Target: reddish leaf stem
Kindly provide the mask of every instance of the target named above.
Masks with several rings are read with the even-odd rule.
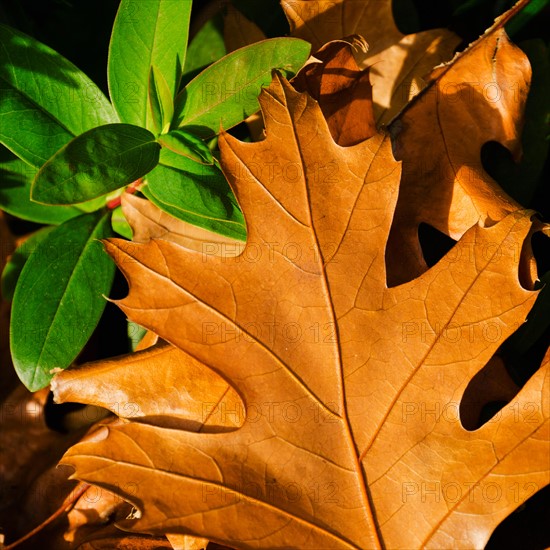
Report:
[[[125,192],[132,194],[136,193],[139,187],[143,182],[142,178],[139,178],[129,185],[125,190]],[[107,202],[106,206],[111,210],[113,210],[121,205],[121,200],[122,194],[117,197]]]

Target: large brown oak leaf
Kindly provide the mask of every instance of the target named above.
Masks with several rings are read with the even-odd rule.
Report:
[[[226,257],[207,248],[198,252],[158,239],[140,245],[112,239],[106,246],[130,281],[129,296],[118,303],[130,319],[150,329],[232,386],[243,403],[222,408],[219,389],[215,399],[204,389],[204,412],[212,426],[226,426],[226,431],[203,433],[177,427],[157,412],[166,395],[185,394],[185,380],[172,376],[178,362],[165,367],[158,362],[125,375],[125,383],[135,385],[139,408],[153,413],[98,431],[91,440],[76,444],[63,459],[76,468],[76,477],[118,492],[141,509],[142,518],[126,525],[145,532],[186,533],[238,548],[295,549],[446,548],[482,548],[496,525],[533,492],[548,484],[548,366],[547,362],[491,421],[470,432],[461,425],[460,401],[471,380],[489,362],[499,346],[525,319],[538,293],[520,285],[518,272],[529,254],[520,252],[534,229],[530,211],[514,212],[491,227],[473,226],[438,264],[408,284],[387,288],[385,252],[400,181],[400,164],[393,159],[389,139],[381,134],[347,149],[334,144],[318,104],[277,77],[260,98],[268,136],[260,143],[242,143],[225,134],[221,138],[222,165],[247,219],[248,241],[240,257]],[[100,364],[86,374],[86,392],[78,390],[83,378],[69,379],[71,370],[58,374],[53,385],[61,400],[65,391],[81,401],[109,402],[118,386]],[[167,376],[178,380],[178,387],[162,387]],[[120,489],[130,482],[137,488],[131,496]],[[182,374],[190,363],[182,359]]]

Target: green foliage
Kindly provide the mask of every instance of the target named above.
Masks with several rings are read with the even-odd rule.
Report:
[[[205,139],[217,134],[221,128],[231,128],[259,109],[257,98],[262,86],[268,85],[271,80],[272,67],[277,67],[282,74],[288,77],[307,59],[311,46],[302,40],[287,38],[277,38],[263,41],[240,49],[230,54],[208,67],[189,83],[176,99],[175,122],[179,127],[195,133]]]
[[[227,53],[223,35],[223,18],[219,15],[207,21],[197,33],[191,42],[188,49],[184,71],[182,78],[182,83],[185,84],[209,65],[223,57]]]
[[[122,193],[127,185],[141,186],[142,193],[163,210],[187,222],[242,240],[246,238],[244,219],[229,186],[215,160],[215,154],[204,140],[236,125],[258,109],[257,97],[275,69],[290,77],[300,69],[309,55],[310,45],[298,39],[277,38],[247,47],[226,57],[219,19],[204,26],[187,51],[192,1],[122,0],[112,29],[107,68],[111,104],[98,87],[74,65],[54,50],[17,30],[0,24],[0,143],[5,146],[0,149],[0,208],[22,219],[59,227],[40,231],[15,253],[2,278],[6,297],[13,297],[11,333],[12,356],[17,373],[31,391],[49,384],[52,369],[65,368],[76,358],[96,326],[111,288],[114,267],[97,240],[117,233],[129,239],[133,235],[113,192]],[[180,91],[184,72],[186,82],[195,77]],[[214,92],[211,85],[224,81]]]
[[[152,123],[155,133],[160,134],[169,131],[173,118],[174,112],[174,95],[162,74],[152,66],[150,74],[148,95],[150,112]]]
[[[153,66],[162,74],[173,97],[178,90],[186,53],[191,2],[178,2],[162,0],[122,0],[113,28],[109,51],[108,69],[109,89],[112,101],[122,121],[144,127],[154,131],[153,123],[147,109],[149,75]]]
[[[51,232],[55,226],[48,226],[42,228],[34,233],[15,250],[10,259],[6,264],[2,273],[1,280],[1,288],[2,298],[6,300],[12,301],[16,285],[22,270],[27,261],[36,248]]]
[[[47,385],[53,376],[53,370],[68,367],[78,354],[94,330],[106,303],[103,296],[109,292],[116,267],[98,240],[111,237],[110,214],[99,212],[83,215],[65,222],[46,235],[24,264],[16,286],[13,298],[10,331],[10,344],[14,366],[20,378],[32,392]]]
[[[1,149],[0,154],[0,179],[1,183],[0,190],[0,208],[10,214],[29,221],[47,224],[58,224],[83,213],[77,206],[48,206],[37,203],[30,199],[31,184],[37,173],[37,169],[15,157],[6,149]]]
[[[0,141],[10,149],[20,158],[32,166],[39,167],[72,138],[96,126],[117,121],[117,117],[112,107],[97,86],[70,62],[43,44],[14,29],[0,25]]]
[[[159,143],[168,150],[179,155],[186,157],[200,163],[211,164],[214,162],[212,152],[204,142],[192,134],[181,130],[175,130],[158,138]]]
[[[113,124],[95,128],[75,138],[59,151],[41,167],[34,180],[30,196],[35,201],[47,204],[71,204],[93,199],[131,183],[146,174],[158,164],[160,147],[152,133],[145,129],[127,124]]]
[[[161,162],[148,176],[148,185],[142,190],[146,197],[159,207],[173,216],[209,230],[242,240],[246,238],[244,218],[221,171],[217,166],[201,165],[183,156],[172,154],[163,156],[165,160],[170,155],[166,165]],[[178,165],[170,167],[170,161]]]

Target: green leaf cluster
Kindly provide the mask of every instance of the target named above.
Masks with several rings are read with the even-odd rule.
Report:
[[[173,216],[212,231],[243,240],[247,237],[244,218],[216,159],[217,133],[235,126],[258,110],[258,95],[276,69],[289,76],[297,72],[309,56],[310,44],[294,38],[271,38],[226,55],[222,37],[212,21],[205,25],[188,47],[192,2],[188,0],[122,0],[112,30],[107,67],[109,99],[85,74],[57,52],[18,30],[0,24],[0,161],[0,208],[13,216],[48,226],[31,236],[15,253],[2,275],[3,297],[13,300],[10,337],[13,361],[18,375],[31,391],[47,386],[56,369],[65,369],[77,357],[98,323],[112,285],[114,266],[98,241],[118,233],[128,238],[132,235],[117,198],[128,185]]]

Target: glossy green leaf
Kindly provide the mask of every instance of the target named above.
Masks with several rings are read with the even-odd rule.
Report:
[[[74,137],[96,126],[113,122],[117,122],[118,118],[111,105],[97,86],[75,66],[55,51],[34,39],[10,27],[0,25],[0,141],[22,159],[33,166],[39,167],[59,149]]]
[[[127,124],[112,124],[93,129],[74,139],[49,160],[38,172],[32,186],[31,198],[36,201],[48,204],[72,204],[95,198],[122,187],[142,177],[155,167],[158,162],[160,148],[153,135],[148,130]]]
[[[8,150],[1,148],[0,153],[0,209],[22,219],[39,223],[56,225],[81,214],[81,210],[75,206],[47,206],[31,201],[30,196],[31,184],[36,174],[37,169],[16,158]]]
[[[165,78],[173,98],[177,92],[185,59],[188,36],[188,29],[192,2],[188,0],[122,0],[115,20],[110,44],[108,66],[108,79],[111,98],[122,121],[155,130],[147,107],[148,97],[148,82],[151,68],[153,64]]]
[[[128,239],[128,240],[132,240],[133,234],[131,227],[125,217],[122,210],[121,206],[117,206],[112,212],[111,224],[114,232]]]
[[[213,164],[214,161],[212,153],[206,144],[200,139],[193,135],[181,130],[175,130],[159,137],[158,141],[162,146],[175,153],[189,158],[197,162],[205,164]]]
[[[202,70],[227,54],[223,34],[223,17],[219,14],[210,19],[204,24],[191,41],[188,48],[182,81],[186,84]]]
[[[156,133],[161,134],[169,131],[174,112],[174,97],[168,86],[166,80],[162,74],[152,66],[149,78],[149,87],[148,91],[150,112],[152,123]]]
[[[179,155],[173,155],[178,157],[179,167],[186,166],[185,170],[159,165],[147,176],[148,185],[141,189],[143,194],[157,206],[173,216],[203,228],[241,240],[246,240],[246,232],[244,218],[236,203],[234,196],[223,174],[217,167],[199,164]]]
[[[270,83],[273,69],[277,69],[286,77],[290,78],[301,68],[309,56],[310,44],[300,39],[288,38],[276,38],[262,41],[237,50],[211,65],[190,82],[176,99],[175,125],[185,129],[203,138],[210,137],[220,132],[220,128],[227,129],[239,123],[259,109],[258,97],[262,87]]]
[[[99,239],[112,237],[109,214],[93,213],[72,219],[54,229],[36,248],[25,264],[19,277],[13,298],[10,331],[10,344],[14,366],[20,378],[30,391],[35,391],[46,386],[53,376],[52,369],[67,368],[85,345],[96,326],[106,303],[104,295],[109,294],[116,266],[104,251]]]
[[[54,227],[50,226],[38,230],[27,239],[19,246],[18,246],[5,266],[1,278],[1,288],[2,298],[9,301],[12,300],[17,281],[24,266],[30,256],[41,242],[50,234]]]

